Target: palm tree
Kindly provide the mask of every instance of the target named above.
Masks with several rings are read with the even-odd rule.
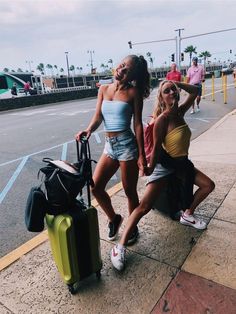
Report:
[[[153,69],[153,64],[154,58],[153,60],[152,53],[151,52],[147,52],[146,54],[149,59],[151,69],[152,67]]]
[[[194,54],[192,53],[197,54],[196,49],[196,47],[194,47],[191,45],[189,46],[187,46],[184,51],[185,53],[189,53],[190,61],[189,67],[190,65],[191,67],[192,54]]]
[[[206,69],[206,62],[207,58],[211,57],[211,55],[209,51],[204,51],[200,53],[199,56],[200,58],[204,58],[204,69]]]
[[[106,65],[103,63],[100,65],[100,68],[102,68],[102,71],[105,72]]]
[[[69,69],[69,72],[70,70],[72,73],[72,70],[75,77],[75,66],[73,65],[71,65]]]
[[[75,66],[73,65],[71,65],[69,69],[69,71],[71,71],[72,72],[73,70],[72,81],[73,81],[73,85],[75,88],[75,79],[74,81],[75,73]]]
[[[82,67],[77,67],[75,68],[79,71],[80,75],[83,69]]]
[[[5,73],[9,72],[9,69],[8,68],[4,68],[3,71],[3,72],[7,72]]]
[[[113,69],[113,60],[111,59],[109,59],[107,63],[110,63],[111,65],[111,69]]]
[[[41,63],[37,66],[37,70],[39,70],[43,76],[44,72],[44,65],[45,64]]]
[[[46,67],[47,69],[51,69],[51,74],[53,77],[53,66],[51,64],[47,64]]]
[[[57,77],[59,75],[58,70],[58,66],[56,65],[54,65],[54,67],[57,71]]]

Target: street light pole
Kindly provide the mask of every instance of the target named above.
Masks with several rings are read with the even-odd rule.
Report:
[[[68,54],[70,52],[65,52],[66,58],[67,68],[68,74],[68,78],[70,76],[69,71],[69,67]]]
[[[91,69],[91,75],[93,72],[93,59],[92,54],[94,54],[94,51],[89,50],[86,52],[90,54],[90,61],[89,59],[90,63]]]
[[[181,29],[176,29],[175,31],[179,32],[178,33],[176,44],[176,57],[177,65],[180,71],[181,63],[181,31],[185,30],[183,28]]]
[[[32,62],[33,64],[33,61],[30,61],[26,60],[26,65],[28,63],[29,68],[30,72],[32,72],[31,65]]]

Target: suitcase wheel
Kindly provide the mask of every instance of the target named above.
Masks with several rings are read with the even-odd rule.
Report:
[[[100,270],[96,272],[96,276],[98,280],[99,279],[101,278],[101,271]]]
[[[77,283],[73,283],[75,284],[68,284],[68,288],[70,293],[73,295],[77,293],[79,289],[79,284]]]

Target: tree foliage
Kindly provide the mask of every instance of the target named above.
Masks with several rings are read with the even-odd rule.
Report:
[[[192,55],[194,54],[198,54],[197,53],[196,49],[198,49],[192,45],[188,46],[187,46],[184,51],[185,53],[189,53],[189,55],[190,61],[189,66],[191,66]]]
[[[204,59],[204,69],[206,65],[206,62],[207,58],[211,57],[211,53],[208,51],[204,51],[200,53],[199,56],[199,57]]]

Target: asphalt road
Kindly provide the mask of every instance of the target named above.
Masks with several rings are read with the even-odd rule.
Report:
[[[72,162],[76,160],[76,151],[74,135],[77,131],[85,128],[90,120],[95,110],[96,99],[87,99],[66,102],[36,107],[4,112],[0,112],[0,141],[1,145],[0,164],[0,213],[1,217],[0,222],[0,256],[3,256],[36,235],[35,233],[27,232],[24,223],[24,213],[27,196],[31,187],[40,183],[37,177],[38,169],[43,166],[42,157],[50,157],[54,159],[66,159]],[[192,138],[197,137],[215,123],[226,114],[236,108],[236,90],[232,85],[228,91],[228,99],[227,104],[223,104],[223,96],[221,92],[216,92],[216,101],[212,103],[210,95],[201,101],[201,111],[192,115],[186,113],[186,121],[190,125],[192,132]],[[98,160],[102,152],[104,143],[104,136],[102,126],[91,136],[90,145],[93,159]],[[147,122],[152,111],[156,94],[156,90],[154,90],[148,100],[145,101],[143,113],[143,121]],[[120,181],[119,171],[109,183],[108,188]],[[216,80],[215,89],[221,88],[221,84],[220,80]],[[211,81],[207,81],[206,86],[210,85]],[[207,87],[206,94],[210,93],[208,87]],[[228,82],[232,84],[231,77]]]

